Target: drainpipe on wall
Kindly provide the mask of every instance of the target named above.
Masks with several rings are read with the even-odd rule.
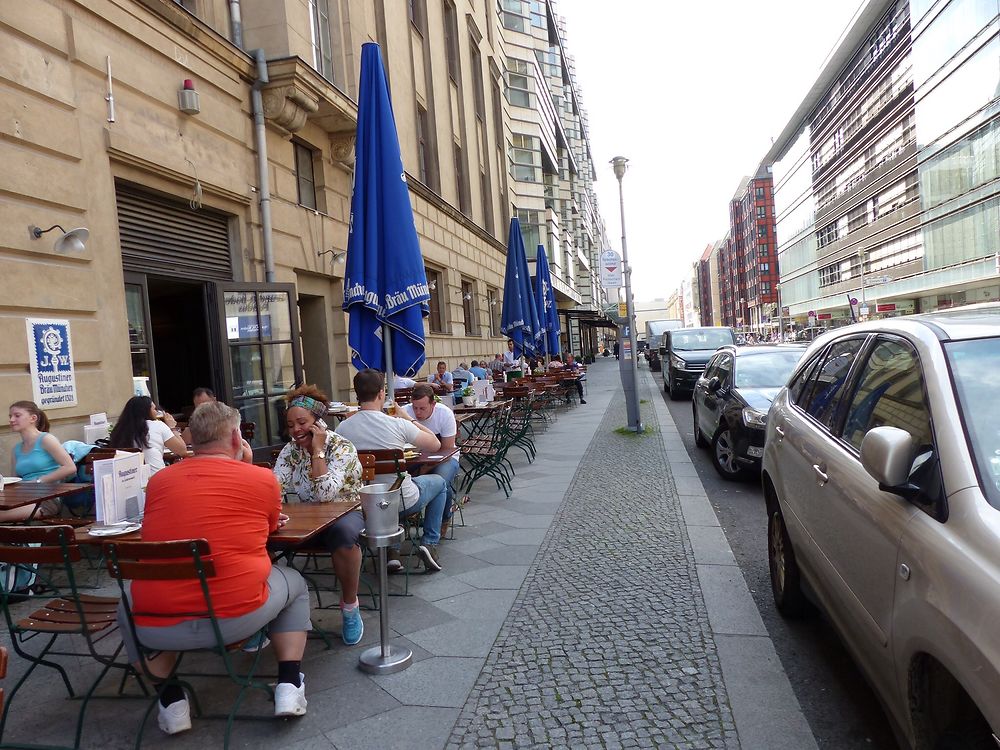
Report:
[[[252,108],[254,120],[257,155],[258,186],[262,232],[262,240],[265,270],[265,282],[275,283],[275,272],[272,241],[271,206],[265,124],[261,91],[262,87],[269,82],[265,57],[262,49],[257,49],[252,52],[256,62],[257,76],[252,86]]]
[[[233,44],[240,49],[243,49],[242,24],[240,0],[229,0],[230,19],[231,35]]]

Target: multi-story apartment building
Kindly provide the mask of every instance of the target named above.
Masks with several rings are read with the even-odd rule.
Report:
[[[782,301],[797,324],[842,325],[858,315],[894,315],[1000,298],[995,259],[1000,247],[1000,4],[995,0],[872,0],[865,5],[763,162],[773,165]]]
[[[554,0],[501,0],[510,127],[512,192],[515,210],[525,236],[525,244],[531,266],[538,245],[546,248],[558,307],[566,312],[565,343],[573,350],[594,354],[597,342],[593,324],[600,322],[600,311],[607,298],[595,273],[600,252],[608,245],[593,186],[596,175],[588,139],[586,114],[581,101],[572,57],[566,53],[564,21],[557,15]]]
[[[729,204],[730,227],[724,251],[720,253],[718,265],[721,288],[721,317],[725,324],[765,334],[776,324],[777,306],[777,272],[773,198],[771,176],[766,168],[761,168],[753,178],[744,177]]]
[[[4,217],[0,243],[3,255],[0,397],[10,402],[33,395],[24,318],[57,318],[69,321],[77,403],[50,410],[58,434],[67,439],[90,412],[116,414],[133,391],[133,377],[147,377],[153,397],[169,409],[181,409],[196,386],[211,386],[257,425],[257,445],[272,444],[281,436],[280,395],[298,381],[316,382],[335,397],[350,397],[350,376],[343,299],[343,258],[349,219],[360,46],[374,40],[382,46],[410,194],[432,294],[427,329],[427,361],[471,359],[503,349],[499,328],[508,218],[519,210],[525,169],[511,111],[520,110],[516,80],[509,79],[508,53],[521,33],[508,27],[512,3],[356,0],[41,0],[6,4],[0,18],[0,101],[11,113],[0,141]],[[581,232],[597,244],[604,229],[588,186],[593,173],[571,70],[563,64],[563,98],[543,97],[562,118],[564,111],[579,114],[579,126],[555,149],[559,178],[551,209],[559,219],[559,275],[564,306],[595,305],[600,299],[585,270],[590,246],[567,240]],[[539,59],[566,58],[549,3],[523,3],[542,14],[551,45]],[[58,231],[36,237],[29,227],[87,227],[86,247],[55,242]],[[590,339],[577,335],[575,352],[586,354]],[[537,196],[546,198],[540,172]]]

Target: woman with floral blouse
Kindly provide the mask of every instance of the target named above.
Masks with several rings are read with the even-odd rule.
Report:
[[[356,501],[362,482],[362,469],[355,447],[347,440],[328,429],[323,417],[327,411],[329,398],[312,384],[294,390],[287,394],[286,424],[291,440],[280,452],[273,470],[284,495],[297,495],[299,502]],[[343,516],[318,538],[320,543],[330,550],[335,574],[341,586],[342,637],[346,645],[358,644],[363,634],[363,621],[360,614],[357,596],[362,558],[360,535],[364,527],[363,515],[358,511],[353,511]]]

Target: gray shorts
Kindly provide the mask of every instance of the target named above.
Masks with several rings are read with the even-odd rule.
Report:
[[[225,644],[236,643],[247,638],[265,626],[270,633],[311,631],[309,591],[304,580],[295,569],[274,565],[268,578],[268,598],[258,609],[237,617],[217,619]],[[137,626],[136,631],[144,649],[163,651],[181,651],[216,647],[216,640],[210,619],[195,619],[167,626]],[[137,663],[140,658],[139,648],[126,616],[124,605],[120,603],[117,618],[130,663]]]

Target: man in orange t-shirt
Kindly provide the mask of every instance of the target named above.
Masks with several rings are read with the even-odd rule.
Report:
[[[279,486],[270,470],[237,461],[242,448],[239,411],[212,401],[196,408],[189,423],[195,456],[157,472],[149,481],[142,533],[143,542],[198,538],[207,539],[216,573],[208,582],[212,606],[226,643],[241,642],[266,627],[278,660],[278,680],[275,691],[275,716],[305,715],[304,677],[299,670],[310,622],[310,603],[306,583],[294,569],[272,565],[266,549],[267,536],[284,523]],[[152,674],[166,679],[176,660],[176,652],[215,646],[214,632],[203,620],[184,614],[207,609],[198,580],[134,581],[130,594],[137,632],[131,633],[121,606],[119,620],[130,661],[137,664],[142,657],[135,636],[145,649],[161,652],[146,662]],[[159,727],[169,735],[191,728],[189,705],[179,684],[160,685]]]

